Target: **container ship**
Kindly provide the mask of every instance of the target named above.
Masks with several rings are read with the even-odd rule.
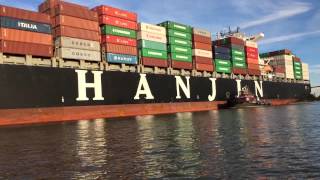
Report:
[[[229,99],[239,96],[239,92],[244,88],[250,89],[256,97],[270,101],[272,105],[285,104],[302,100],[310,94],[310,87],[308,65],[302,62],[300,58],[288,49],[259,54],[258,41],[263,38],[263,34],[248,36],[238,30],[218,33],[214,39],[210,31],[177,22],[169,21],[154,24],[138,22],[138,17],[136,13],[105,5],[101,5],[92,9],[78,4],[57,0],[48,0],[40,4],[37,12],[0,5],[0,41],[0,125],[11,125],[102,118],[108,118],[140,115],[212,110],[217,109]]]

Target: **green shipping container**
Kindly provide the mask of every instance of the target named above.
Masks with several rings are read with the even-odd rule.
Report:
[[[168,40],[168,44],[175,45],[183,46],[188,47],[192,47],[192,42],[188,40],[177,38],[173,37],[169,37]]]
[[[233,62],[232,65],[233,63],[233,67],[240,68],[247,68],[247,66],[245,62]]]
[[[170,21],[166,21],[166,22],[161,23],[158,25],[165,27],[169,29],[172,29],[185,32],[190,33],[192,33],[192,27],[187,25],[182,24]]]
[[[302,66],[300,62],[294,62],[294,66],[298,66],[301,67]]]
[[[245,62],[245,57],[243,56],[232,56],[232,61],[241,62]]]
[[[168,59],[168,55],[166,51],[162,51],[150,49],[141,49],[140,51],[140,55],[143,57],[148,57],[162,59],[166,59],[164,60]]]
[[[107,25],[103,26],[101,30],[102,30],[102,34],[105,35],[109,35],[107,34],[113,35],[127,37],[132,38],[136,38],[137,34],[136,36],[136,31],[128,29],[121,28],[113,26],[112,26]]]
[[[185,54],[192,55],[192,48],[190,47],[186,47],[174,45],[168,45],[168,52],[174,53]]]
[[[244,58],[245,54],[244,51],[241,51],[233,49],[231,51],[231,55],[234,56],[243,56]]]
[[[227,60],[217,59],[215,59],[215,65],[217,66],[230,67],[231,69],[231,61]]]
[[[294,71],[294,74],[297,75],[302,75],[302,71]]]
[[[294,71],[301,71],[302,69],[302,67],[300,66],[294,66]]]
[[[175,53],[171,53],[170,56],[172,60],[181,61],[188,62],[192,62],[192,55],[181,54]]]
[[[216,72],[230,74],[231,72],[231,67],[220,66],[216,66],[215,70],[216,68]]]
[[[169,36],[178,38],[187,40],[191,40],[192,38],[191,34],[186,32],[179,31],[171,29],[168,29],[167,31],[167,35]]]
[[[302,75],[295,75],[295,79],[301,80],[302,79]]]
[[[167,45],[164,43],[157,42],[146,40],[140,40],[139,43],[139,47],[140,49],[143,48],[158,50],[163,51],[167,51]]]

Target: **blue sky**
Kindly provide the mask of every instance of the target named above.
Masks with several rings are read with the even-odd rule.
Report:
[[[233,27],[240,26],[246,34],[255,34],[261,32],[265,33],[265,39],[261,41],[259,46],[260,52],[264,52],[274,50],[286,48],[290,49],[305,62],[309,63],[311,76],[312,85],[320,85],[320,0],[222,0],[162,0],[160,1],[150,0],[71,0],[69,1],[92,7],[97,5],[104,4],[136,12],[138,15],[139,21],[151,23],[158,23],[167,20],[171,20],[187,24],[196,27],[208,29],[215,35],[215,33],[229,26]],[[0,0],[1,4],[9,5],[32,10],[36,10],[38,4],[42,2],[41,0]]]

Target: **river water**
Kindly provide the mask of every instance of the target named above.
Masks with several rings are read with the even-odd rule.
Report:
[[[309,178],[320,179],[320,103],[308,103],[285,106],[226,110],[192,113],[181,113],[170,115],[133,117],[129,118],[105,120],[101,119],[86,121],[26,126],[0,127],[0,179],[145,179],[160,178],[177,179],[191,178],[246,179],[269,178],[284,179]]]

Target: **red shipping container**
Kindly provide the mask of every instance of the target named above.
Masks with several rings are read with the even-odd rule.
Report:
[[[258,59],[258,55],[259,57],[258,53],[254,53],[246,52],[246,56],[247,58]]]
[[[93,10],[97,12],[98,12],[99,16],[102,15],[107,15],[120,18],[125,19],[132,21],[137,22],[137,14],[132,12],[127,11],[112,7],[104,5],[100,5],[102,6],[95,7]]]
[[[253,69],[260,70],[260,68],[259,64],[254,64],[248,63],[248,69]]]
[[[60,0],[47,0],[45,1],[38,6],[38,11],[42,13],[43,13],[52,8],[53,8],[60,3]]]
[[[67,26],[77,28],[94,31],[99,31],[100,33],[100,28],[98,22],[94,21],[88,20],[83,19],[70,16],[60,15],[61,16],[56,16],[54,19],[53,27],[60,26]]]
[[[13,41],[29,43],[34,43],[46,45],[52,45],[52,35],[48,34],[34,32],[19,30],[14,29],[0,28],[0,39],[2,40]]]
[[[203,71],[212,72],[214,71],[214,66],[212,65],[206,64],[202,64],[196,63],[195,65],[195,69],[199,71]]]
[[[199,35],[194,34],[192,35],[193,39],[194,42],[198,42],[207,44],[211,44],[212,42],[211,43],[211,38],[209,37],[207,37]]]
[[[258,54],[258,48],[251,47],[245,46],[245,51],[248,53],[254,53]]]
[[[193,56],[193,62],[197,63],[198,64],[210,64],[208,65],[213,64],[213,59],[205,57],[195,56]]]
[[[293,61],[297,62],[301,62],[301,59],[298,57],[293,57]]]
[[[277,73],[285,73],[285,67],[273,67],[274,72]]]
[[[234,37],[227,37],[229,38],[214,41],[214,45],[220,45],[218,46],[222,45],[233,44],[240,45],[244,46],[245,44],[245,42],[241,39]]]
[[[250,64],[259,64],[259,60],[256,58],[257,59],[251,58],[247,58],[247,63]]]
[[[4,53],[14,54],[25,55],[29,55],[45,57],[52,57],[53,55],[53,47],[50,45],[44,45],[33,43],[18,42],[1,40],[0,43],[0,51]]]
[[[233,74],[240,75],[246,75],[248,73],[247,70],[248,69],[242,68],[233,68],[232,70]]]
[[[86,7],[79,5],[62,1],[55,7],[54,11],[53,9],[50,9],[52,17],[53,16],[60,15],[64,15],[71,16],[84,19],[90,20],[98,22],[98,13],[90,10]]]
[[[261,71],[260,70],[252,69],[248,69],[248,74],[251,75],[260,76],[261,75]]]
[[[129,29],[136,30],[138,29],[137,22],[127,20],[115,17],[108,16],[104,15],[103,15],[99,17],[99,24],[102,25],[110,25],[119,27]]]
[[[141,57],[142,64],[145,66],[156,67],[168,67],[168,61],[166,60],[154,58],[146,57]]]
[[[178,61],[172,60],[171,63],[171,67],[177,69],[185,69],[189,70],[193,69],[192,65],[193,66],[191,62]]]
[[[210,44],[198,42],[193,42],[193,49],[200,49],[210,51],[212,51],[212,46],[210,42]]]
[[[136,47],[137,45],[137,40],[135,39],[118,36],[108,35],[103,35],[101,41],[103,43],[119,44],[120,45],[132,46]]]
[[[63,36],[71,37],[76,38],[89,40],[96,41],[100,41],[100,33],[96,31],[91,31],[82,29],[74,28],[66,26],[59,26],[54,29],[54,37]]]
[[[28,20],[41,23],[50,24],[50,16],[49,16],[46,14],[36,12],[20,9],[17,8],[0,5],[0,16],[4,16],[9,17],[20,19]]]
[[[268,56],[286,55],[290,55],[293,53],[291,51],[287,49],[282,49],[284,50],[280,50],[267,53],[270,55]]]
[[[136,47],[121,45],[116,44],[112,44],[106,43],[107,44],[103,44],[103,46],[105,49],[106,53],[108,53],[123,54],[137,56],[137,49]]]

